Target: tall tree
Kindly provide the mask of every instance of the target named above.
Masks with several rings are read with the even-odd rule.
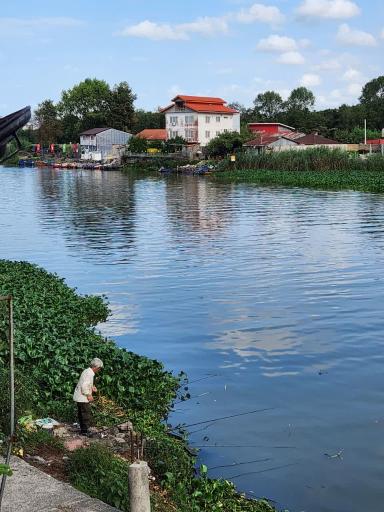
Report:
[[[284,103],[282,97],[277,92],[273,91],[266,91],[266,92],[258,94],[254,101],[254,110],[256,115],[260,121],[276,121],[280,115],[283,111]]]
[[[96,127],[103,127],[107,125],[111,95],[111,91],[109,86],[105,81],[96,79],[88,78],[76,85],[72,89],[64,90],[62,93],[58,108],[63,120],[65,127],[65,135],[68,140],[77,140],[80,131]],[[66,122],[66,117],[70,122]]]
[[[368,82],[363,88],[360,100],[365,109],[366,115],[369,121],[371,128],[378,129],[384,128],[384,76],[380,76]]]
[[[132,129],[134,117],[134,102],[137,98],[130,87],[127,82],[122,82],[115,85],[111,91],[109,103],[109,112],[107,118],[109,126],[113,127],[113,128],[125,131],[131,131]]]
[[[312,128],[312,122],[311,115],[315,102],[315,97],[313,93],[305,87],[299,87],[293,90],[292,90],[285,104],[285,112],[284,119],[286,123],[300,130],[304,131]]]
[[[38,140],[45,145],[58,142],[59,139],[62,133],[62,124],[58,116],[58,112],[57,108],[51,100],[45,100],[39,104],[34,114],[35,122],[38,132]]]

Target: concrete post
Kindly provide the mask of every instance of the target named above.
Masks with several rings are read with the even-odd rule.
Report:
[[[147,462],[139,461],[129,465],[129,484],[130,506],[130,512],[151,512],[150,500],[149,483],[148,477],[149,475],[149,470]]]

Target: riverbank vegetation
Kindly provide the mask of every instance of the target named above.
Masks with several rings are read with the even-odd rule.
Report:
[[[384,192],[384,158],[377,154],[369,155],[363,158],[356,154],[352,154],[339,150],[334,150],[323,148],[316,148],[303,151],[287,151],[257,154],[252,152],[238,154],[236,162],[232,162],[228,159],[222,160],[218,166],[218,170],[214,175],[214,179],[270,185],[294,186],[330,189],[349,189],[376,192]]]
[[[214,512],[224,510],[228,512],[272,512],[272,508],[266,501],[249,500],[239,494],[229,481],[208,479],[206,466],[202,466],[198,475],[195,471],[195,459],[190,454],[184,439],[170,436],[165,420],[176,397],[185,399],[186,380],[183,374],[175,376],[163,368],[162,364],[120,348],[111,340],[103,337],[96,330],[97,323],[106,321],[109,314],[108,305],[104,297],[82,296],[66,285],[63,279],[29,263],[0,260],[0,295],[13,295],[14,303],[17,420],[26,415],[33,418],[49,416],[61,421],[74,421],[75,415],[72,393],[79,375],[93,357],[98,356],[104,361],[105,369],[97,379],[98,395],[94,409],[96,423],[100,426],[117,424],[129,419],[137,430],[147,438],[146,458],[157,480],[152,490],[154,512]],[[46,433],[26,430],[19,421],[15,443],[18,450],[26,449],[38,455],[41,450],[54,450],[70,458],[65,468],[67,479],[80,489],[128,512],[127,462],[113,452],[98,444],[68,453]],[[7,389],[7,310],[2,306],[0,310],[0,384],[2,391]],[[2,392],[0,399],[1,418],[0,429],[3,438],[8,432],[8,393]]]

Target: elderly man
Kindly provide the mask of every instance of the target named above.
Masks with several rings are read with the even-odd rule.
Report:
[[[81,431],[81,434],[87,436],[90,425],[92,419],[90,402],[93,402],[93,392],[96,392],[97,390],[93,383],[94,375],[100,371],[103,367],[103,363],[99,358],[95,358],[90,362],[90,367],[84,370],[81,375],[74,392],[73,399],[77,404],[79,422]]]

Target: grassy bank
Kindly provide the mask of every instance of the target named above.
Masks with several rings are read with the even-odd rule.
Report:
[[[213,178],[233,182],[255,183],[263,185],[277,185],[297,187],[306,187],[335,190],[348,189],[375,192],[384,192],[384,158],[380,155],[370,155],[363,159],[356,155],[337,150],[321,149],[305,150],[307,151],[288,151],[277,153],[254,154],[250,153],[239,154],[235,166],[227,160],[221,161]]]
[[[75,415],[72,393],[79,375],[93,357],[98,356],[104,361],[105,369],[96,381],[100,396],[93,408],[97,425],[115,425],[126,419],[132,420],[136,431],[142,432],[147,438],[146,457],[158,483],[158,490],[153,493],[153,511],[158,512],[214,512],[224,510],[228,512],[269,512],[273,510],[266,501],[248,500],[239,494],[229,481],[208,479],[206,468],[202,467],[199,476],[195,471],[195,460],[186,449],[186,442],[169,436],[164,421],[176,397],[181,398],[186,382],[183,375],[175,376],[165,370],[162,364],[120,348],[112,340],[103,338],[95,329],[96,324],[107,320],[109,309],[104,297],[81,296],[57,276],[29,263],[0,260],[0,295],[14,295],[16,386],[17,418],[30,414],[33,418],[49,416],[62,421],[74,421]],[[94,445],[76,451],[70,458],[66,468],[68,480],[80,489],[128,512],[127,463],[106,447]],[[4,303],[0,303],[0,409],[2,413],[0,420],[0,438],[7,434],[8,417],[7,380],[7,318]],[[49,442],[42,433],[26,432],[19,426],[16,442],[17,446],[39,453]]]

